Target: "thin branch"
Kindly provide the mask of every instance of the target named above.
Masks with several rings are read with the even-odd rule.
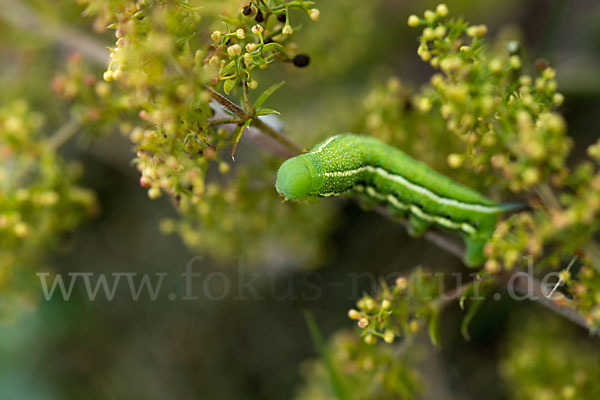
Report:
[[[65,144],[69,140],[79,131],[82,126],[82,121],[78,118],[72,117],[71,119],[57,130],[52,136],[48,137],[47,142],[48,146],[52,149],[57,150]]]
[[[260,130],[261,132],[270,137],[282,145],[288,150],[286,158],[296,155],[302,151],[301,147],[281,133],[266,123],[259,117],[254,118],[243,109],[216,91],[209,87],[205,87],[212,99],[229,111],[244,120],[249,118],[253,118],[251,125]]]
[[[27,32],[34,33],[40,37],[57,43],[69,49],[81,53],[89,60],[101,66],[106,66],[109,60],[109,54],[103,44],[99,42],[93,37],[85,33],[69,27],[63,26],[55,22],[42,18],[29,6],[24,1],[6,0],[0,0],[0,17],[10,24]]]
[[[228,118],[226,117],[224,118],[215,118],[208,120],[208,124],[211,126],[221,125],[232,124],[239,124],[244,122],[239,118],[232,117]]]
[[[440,248],[464,261],[465,250],[463,246],[457,242],[450,239],[447,236],[432,230],[428,230],[423,235],[423,237]],[[394,216],[387,207],[380,205],[374,207],[374,211],[385,217],[393,220],[408,229],[410,225],[409,221]]]
[[[244,105],[248,113],[254,113],[254,110],[250,100],[250,97],[248,84],[244,79],[243,84],[243,93]]]
[[[212,99],[228,110],[232,113],[236,115],[241,119],[245,120],[251,117],[240,107],[234,103],[224,96],[207,86],[205,86],[205,89],[209,94]]]
[[[589,324],[584,316],[576,310],[568,305],[556,302],[546,296],[546,294],[542,288],[544,287],[543,283],[531,276],[527,276],[517,273],[511,274],[505,274],[504,277],[508,283],[512,278],[516,290],[523,295],[531,295],[530,299],[535,301],[543,306],[582,327],[587,329],[597,335],[600,332],[595,332]]]
[[[269,125],[264,122],[260,117],[253,119],[252,126],[256,127],[265,134],[274,139],[278,142],[286,147],[289,151],[289,157],[293,156],[303,152],[302,148],[290,139],[282,135],[276,130]]]
[[[474,280],[466,284],[461,284],[457,285],[454,289],[442,294],[430,304],[435,308],[441,309],[448,305],[448,304],[461,298],[465,292],[476,285],[481,283],[483,280]]]

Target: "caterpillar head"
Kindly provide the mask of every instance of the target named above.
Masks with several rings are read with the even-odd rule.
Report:
[[[306,154],[295,157],[289,159],[282,164],[277,173],[276,188],[277,192],[282,195],[287,199],[300,200],[310,197],[319,190],[322,183],[315,170],[314,160],[310,156],[310,154]]]

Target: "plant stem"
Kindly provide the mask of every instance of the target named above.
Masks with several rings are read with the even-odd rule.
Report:
[[[41,17],[29,6],[24,1],[6,0],[2,0],[0,7],[0,18],[14,26],[35,34],[41,37],[55,42],[65,47],[83,54],[86,58],[103,67],[107,66],[109,59],[109,54],[105,46],[94,38],[85,33],[72,28],[61,25],[55,22]]]
[[[454,255],[463,261],[465,251],[462,245],[435,231],[429,230],[424,233],[423,237],[448,253]],[[393,216],[387,207],[383,206],[375,206],[374,211],[385,217],[393,220],[408,229],[410,225],[409,221]]]
[[[253,115],[254,113],[254,109],[250,101],[250,99],[248,83],[244,80],[242,86],[243,84],[243,96],[244,104],[247,114]]]
[[[523,276],[523,274],[516,275],[514,274],[504,274],[504,278],[508,281],[515,275],[514,281],[515,289],[523,295],[530,294],[534,295],[532,299],[543,306],[567,319],[576,324],[598,335],[598,332],[594,332],[584,316],[575,309],[567,305],[559,304],[548,298],[546,296],[542,289],[543,283],[531,276]],[[531,294],[529,289],[533,289]]]
[[[211,126],[221,125],[230,124],[239,124],[244,122],[239,118],[232,117],[230,118],[217,118],[210,120],[208,120],[208,124]]]

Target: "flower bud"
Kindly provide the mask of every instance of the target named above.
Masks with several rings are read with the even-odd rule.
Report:
[[[389,344],[393,343],[395,338],[394,332],[390,330],[386,330],[384,334],[384,341]]]
[[[258,24],[255,24],[251,29],[254,34],[257,35],[261,34],[264,30],[262,26]]]
[[[288,24],[287,24],[283,27],[282,31],[282,34],[288,36],[293,34],[293,30],[292,27]]]
[[[240,45],[239,44],[235,44],[228,47],[227,50],[228,55],[232,57],[240,56],[241,54],[242,49]]]
[[[444,17],[448,15],[449,11],[447,5],[442,3],[443,4],[439,4],[436,8],[436,12],[440,17]]]
[[[357,320],[361,318],[361,315],[358,310],[352,309],[351,308],[348,312],[348,317],[352,319]]]
[[[366,334],[364,338],[365,343],[372,345],[376,344],[377,340],[375,336],[371,334]]]
[[[409,27],[418,27],[420,24],[420,20],[418,16],[414,15],[410,15],[407,22]]]

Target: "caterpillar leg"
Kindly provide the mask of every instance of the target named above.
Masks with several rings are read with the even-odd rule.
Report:
[[[426,230],[430,228],[431,225],[432,224],[412,214],[409,217],[410,227],[409,225],[408,233],[412,236],[417,237],[422,235]]]
[[[484,253],[484,247],[488,240],[479,238],[465,237],[466,250],[464,260],[468,267],[474,267],[482,265],[486,260]]]

